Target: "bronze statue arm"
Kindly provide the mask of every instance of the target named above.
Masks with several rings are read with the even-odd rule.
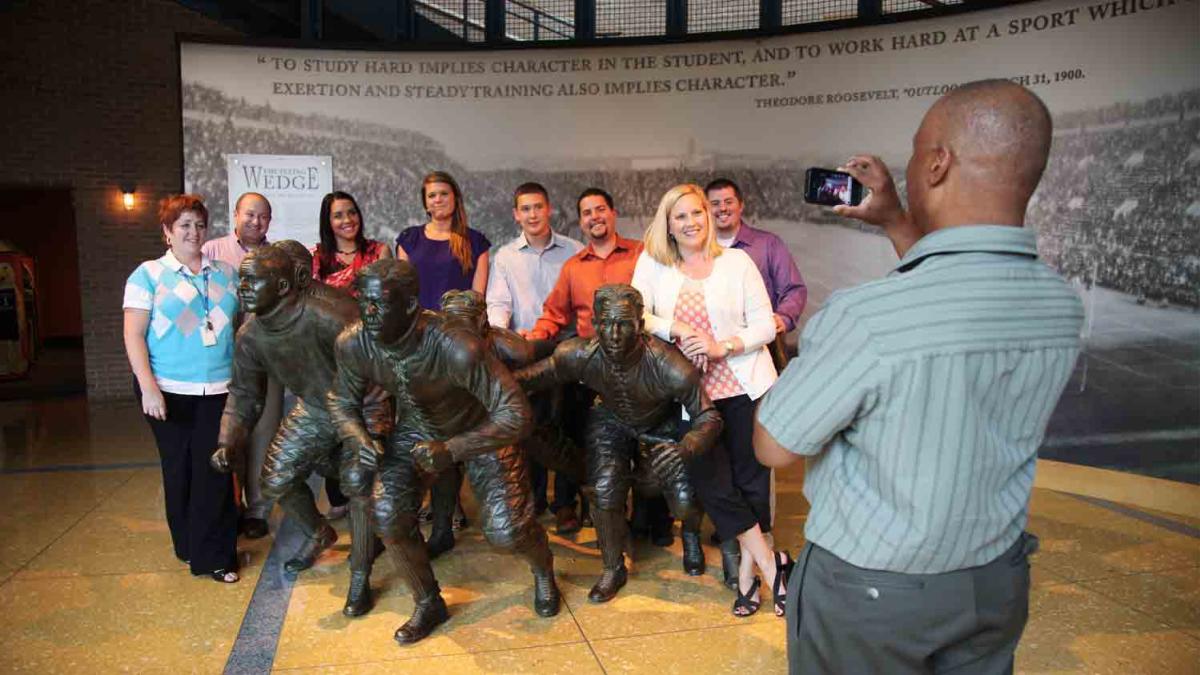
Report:
[[[474,428],[454,436],[446,441],[446,448],[455,463],[517,443],[532,431],[532,411],[525,395],[509,371],[476,339],[462,341],[451,348],[455,350],[451,357],[456,362],[450,370],[457,383],[482,403],[488,414],[484,422]]]
[[[370,436],[363,415],[363,401],[370,387],[368,379],[365,375],[367,358],[362,352],[365,347],[358,338],[361,324],[353,324],[338,336],[335,348],[337,371],[332,388],[326,397],[327,407],[340,439],[345,444],[357,449],[359,462],[369,469],[376,466],[381,449]]]
[[[536,356],[534,344],[511,330],[500,328],[490,327],[487,332],[488,338],[493,348],[493,352],[505,366],[514,371],[535,362]]]
[[[239,329],[235,348],[230,386],[220,425],[217,448],[210,460],[213,467],[219,471],[228,472],[236,463],[235,459],[244,447],[264,408],[267,388],[267,371],[259,360],[257,346],[248,324]]]
[[[513,376],[527,394],[547,390],[557,385],[580,380],[583,370],[579,367],[587,359],[580,356],[586,352],[588,341],[578,338],[573,338],[559,344],[550,355],[532,364],[513,372]],[[534,341],[535,349],[545,349],[544,345],[536,344],[545,341]]]
[[[679,442],[680,450],[686,457],[690,458],[708,451],[718,440],[723,424],[723,420],[701,385],[701,375],[682,354],[673,349],[670,357],[665,364],[670,370],[669,379],[674,385],[675,397],[684,407],[691,421],[691,427]]]

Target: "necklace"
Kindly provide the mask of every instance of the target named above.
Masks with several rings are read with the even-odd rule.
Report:
[[[339,250],[336,252],[341,255],[350,255],[355,254],[357,253],[357,249],[350,250],[348,251]]]

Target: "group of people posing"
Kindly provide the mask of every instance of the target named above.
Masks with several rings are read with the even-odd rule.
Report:
[[[603,571],[588,595],[592,602],[610,601],[627,581],[628,501],[658,495],[680,525],[685,573],[698,576],[706,570],[699,529],[704,513],[713,521],[736,616],[750,616],[768,596],[774,612],[783,617],[789,556],[772,548],[771,472],[756,461],[751,443],[755,403],[775,381],[783,334],[797,326],[807,293],[795,262],[779,237],[744,223],[742,191],[730,180],[671,188],[639,242],[617,234],[618,207],[607,191],[589,187],[576,200],[583,243],[553,231],[549,194],[538,182],[519,185],[512,196],[518,236],[494,250],[485,235],[469,227],[462,191],[450,175],[436,171],[425,178],[421,196],[430,221],[402,231],[393,246],[365,238],[362,213],[351,194],[333,191],[321,203],[319,243],[309,250],[293,241],[267,242],[271,204],[256,192],[239,197],[231,234],[205,243],[207,210],[193,194],[163,199],[159,217],[169,249],[162,258],[144,263],[130,277],[125,295],[126,342],[138,394],[162,455],[168,520],[178,558],[222,583],[236,581],[237,500],[226,472],[235,470],[245,501],[239,530],[251,538],[267,534],[266,513],[277,502],[307,536],[285,567],[292,573],[308,568],[338,538],[327,517],[349,512],[351,584],[344,612],[352,616],[369,612],[371,563],[382,550],[390,551],[415,598],[415,614],[395,634],[402,644],[421,639],[449,617],[428,561],[454,547],[455,514],[464,473],[475,494],[486,540],[526,559],[534,575],[534,609],[545,617],[558,613],[559,599],[547,537],[536,516],[552,507],[560,535],[581,529],[575,499],[581,490],[602,551]],[[322,516],[306,480],[314,473],[326,476],[331,510]],[[427,488],[433,525],[427,542],[421,535],[419,512]],[[546,469],[555,472],[554,502],[548,505]]]
[[[552,617],[561,604],[546,532],[536,518],[547,498],[535,495],[530,467],[548,468],[586,494],[601,551],[602,572],[588,595],[594,603],[612,599],[627,581],[628,495],[660,493],[680,525],[685,572],[704,573],[699,521],[705,512],[716,528],[735,615],[751,615],[766,601],[787,620],[788,662],[793,673],[1009,673],[1028,614],[1029,558],[1038,541],[1025,530],[1039,444],[1079,352],[1084,308],[1071,287],[1037,258],[1036,233],[1022,226],[1051,146],[1051,114],[1035,93],[1004,79],[959,85],[930,108],[913,138],[905,206],[883,161],[871,155],[852,156],[842,168],[870,191],[860,205],[834,207],[834,213],[881,227],[900,259],[888,277],[833,293],[804,327],[798,354],[781,373],[769,347],[801,316],[806,289],[781,239],[744,223],[740,189],[727,180],[669,189],[639,242],[617,235],[617,204],[605,190],[590,187],[576,200],[582,244],[550,230],[550,201],[543,186],[528,182],[515,189],[513,215],[522,232],[489,256],[490,241],[468,227],[462,193],[449,175],[432,173],[421,188],[429,223],[403,231],[394,247],[364,239],[361,212],[347,193],[330,193],[321,207],[321,243],[311,251],[294,242],[265,242],[271,207],[257,194],[239,199],[234,233],[204,250],[207,211],[196,196],[164,199],[159,219],[170,250],[132,273],[125,292],[125,339],[138,393],[161,453],[168,520],[177,556],[196,573],[235,582],[237,509],[226,472],[254,453],[254,437],[269,438],[261,471],[261,498],[279,503],[307,536],[285,565],[291,572],[308,568],[337,537],[304,481],[313,473],[340,478],[352,535],[347,616],[369,611],[371,562],[386,549],[414,597],[414,613],[394,635],[403,645],[422,639],[449,618],[429,558],[453,548],[453,516],[463,472],[474,490],[485,538],[525,559],[533,572],[536,613]],[[769,470],[805,458],[806,543],[795,562],[772,546]],[[264,419],[274,383],[297,398],[278,428]],[[432,486],[430,540],[422,540],[418,515],[426,486]],[[560,532],[578,528],[578,516],[559,501],[555,515]]]

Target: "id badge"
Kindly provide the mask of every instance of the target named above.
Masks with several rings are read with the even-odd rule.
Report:
[[[214,347],[217,343],[216,334],[214,330],[207,326],[203,326],[201,329],[202,344],[206,347]]]

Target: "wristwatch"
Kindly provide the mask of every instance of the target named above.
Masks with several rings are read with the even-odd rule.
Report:
[[[732,356],[735,350],[735,343],[731,340],[725,340],[721,342],[722,346],[726,349],[726,357]]]

